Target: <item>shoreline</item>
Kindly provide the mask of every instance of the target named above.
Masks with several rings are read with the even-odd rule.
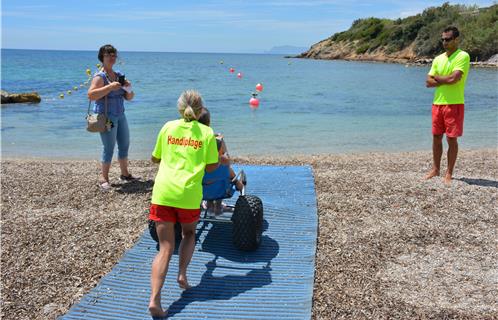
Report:
[[[303,159],[309,157],[313,158],[317,157],[336,156],[354,156],[377,155],[391,155],[417,153],[422,153],[432,151],[429,147],[428,149],[421,149],[402,151],[356,151],[331,153],[293,154],[278,154],[270,155],[270,153],[264,154],[232,155],[231,157],[235,164],[242,160],[245,164],[252,159],[258,160],[263,159],[271,159],[286,158],[290,162],[297,159]],[[32,161],[55,162],[100,162],[100,158],[80,158],[76,157],[72,158],[54,157],[56,158],[33,156],[14,157],[12,156],[0,156],[0,162],[9,161]],[[469,152],[476,151],[494,151],[498,152],[498,147],[476,147],[462,148],[461,145],[459,151]],[[151,159],[145,158],[132,158],[128,161],[148,161]],[[447,150],[447,146],[443,145],[444,150]],[[118,161],[113,157],[113,163]]]
[[[334,58],[332,59],[328,58],[306,57],[299,55],[297,56],[285,56],[285,58],[299,59],[314,60],[326,60],[331,61],[338,60],[336,61],[358,62],[379,63],[394,64],[398,64],[408,66],[430,66],[433,59],[429,58],[421,58],[414,61],[410,59],[403,60],[403,59],[388,58],[384,59],[354,58]],[[498,63],[488,63],[484,61],[480,62],[470,62],[470,67],[489,69],[493,69],[498,70]]]
[[[313,296],[313,319],[334,319],[437,318],[493,319],[498,317],[497,302],[498,290],[494,284],[498,255],[494,241],[497,220],[495,202],[498,189],[497,147],[472,150],[460,150],[453,183],[445,187],[441,177],[422,181],[432,162],[431,150],[393,153],[333,154],[326,155],[234,157],[235,164],[270,165],[310,165],[313,171],[319,222]],[[96,185],[99,173],[98,160],[2,159],[2,225],[2,314],[4,319],[49,319],[62,315],[106,274],[146,229],[148,204],[157,166],[146,160],[130,160],[130,171],[142,179],[133,183],[118,182],[119,166],[113,165],[110,171],[112,190],[103,194]],[[446,169],[446,155],[442,154],[442,170]],[[247,188],[250,193],[251,179],[249,175]]]

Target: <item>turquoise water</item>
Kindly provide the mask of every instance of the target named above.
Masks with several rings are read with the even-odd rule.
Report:
[[[166,121],[177,118],[176,101],[183,89],[193,88],[200,90],[212,115],[212,125],[215,131],[224,133],[231,155],[245,155],[342,153],[346,152],[431,150],[431,105],[433,90],[425,88],[425,76],[429,67],[410,67],[394,64],[288,59],[275,55],[182,53],[155,53],[121,52],[120,56],[122,63],[114,68],[121,70],[133,83],[136,96],[134,101],[125,103],[131,134],[130,159],[145,159],[149,157],[158,131]],[[2,157],[32,157],[98,159],[101,151],[100,136],[85,131],[85,115],[87,106],[86,87],[61,100],[58,95],[86,81],[86,68],[96,69],[96,52],[74,51],[46,51],[2,49],[2,89],[13,92],[38,91],[42,97],[42,103],[35,105],[8,105],[1,108]],[[472,68],[467,78],[465,128],[461,143],[461,148],[495,147],[497,143],[498,94],[497,89],[498,71]],[[264,84],[259,110],[251,110],[247,104],[258,81]],[[235,74],[228,73],[229,66],[236,69]],[[240,80],[235,75],[239,71],[244,74]]]

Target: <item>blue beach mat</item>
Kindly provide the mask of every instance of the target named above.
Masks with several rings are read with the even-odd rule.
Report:
[[[232,224],[203,222],[198,223],[196,249],[188,270],[189,282],[192,288],[183,292],[177,285],[178,256],[176,251],[172,258],[168,274],[162,292],[162,307],[168,310],[169,319],[311,319],[317,228],[317,211],[313,175],[310,167],[270,166],[235,166],[235,170],[244,169],[248,178],[247,193],[262,198],[264,210],[264,228],[261,246],[254,252],[241,252],[233,247],[231,238]],[[87,294],[60,319],[151,319],[147,309],[150,290],[150,273],[152,261],[156,254],[156,245],[146,230],[134,247],[127,251],[110,273],[103,277],[99,284]],[[226,202],[234,204],[238,194]]]

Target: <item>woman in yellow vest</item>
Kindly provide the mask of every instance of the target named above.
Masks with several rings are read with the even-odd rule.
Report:
[[[159,132],[151,160],[155,163],[159,163],[159,170],[155,179],[152,196],[149,219],[155,221],[159,242],[160,249],[153,262],[151,276],[151,294],[149,306],[149,311],[153,317],[166,317],[166,313],[162,308],[160,294],[168,269],[169,263],[175,247],[175,237],[174,226],[177,221],[181,224],[183,237],[179,247],[179,268],[177,282],[181,288],[188,289],[187,270],[195,248],[195,235],[196,225],[200,215],[200,206],[202,199],[202,181],[205,170],[211,172],[218,167],[218,153],[215,137],[211,128],[202,124],[197,121],[203,109],[203,103],[202,98],[198,92],[193,90],[189,90],[182,93],[178,100],[178,109],[182,119],[167,122]]]

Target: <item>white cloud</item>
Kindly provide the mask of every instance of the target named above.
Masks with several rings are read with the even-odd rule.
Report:
[[[416,15],[422,12],[425,9],[421,9],[419,10],[412,10],[402,11],[400,12],[398,17],[401,18],[405,18],[407,17]]]

